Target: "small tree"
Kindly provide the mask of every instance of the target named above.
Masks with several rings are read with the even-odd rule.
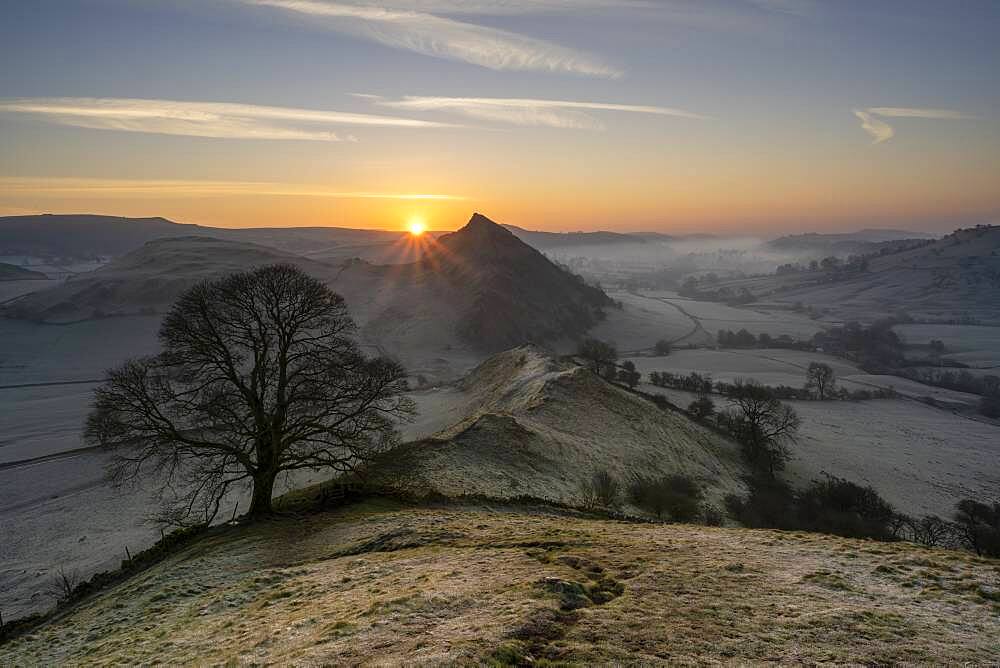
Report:
[[[713,400],[707,395],[701,395],[688,406],[688,411],[696,420],[703,421],[707,420],[713,416],[716,412]]]
[[[668,356],[671,352],[672,349],[670,341],[663,339],[657,341],[654,347],[655,353],[659,356]]]
[[[158,478],[164,489],[180,490],[180,502],[171,510],[174,523],[183,524],[194,514],[210,522],[230,488],[250,482],[252,494],[250,516],[270,513],[275,482],[280,473],[300,469],[354,471],[374,455],[396,444],[395,421],[412,413],[412,402],[400,393],[406,389],[405,373],[399,364],[386,358],[367,358],[351,337],[354,327],[341,296],[293,266],[273,265],[201,283],[183,294],[165,317],[159,335],[163,350],[156,356],[132,360],[109,372],[105,384],[95,391],[95,405],[85,427],[85,440],[114,452],[111,479],[120,483],[146,473]]]
[[[824,400],[832,395],[836,383],[834,370],[827,364],[819,362],[813,362],[808,365],[807,374],[806,389],[814,391],[820,400]]]
[[[614,365],[618,358],[618,354],[616,348],[612,344],[593,338],[589,338],[584,340],[579,344],[577,354],[586,361],[589,368],[598,375],[602,375],[606,368]]]
[[[729,399],[736,411],[727,418],[729,428],[742,445],[748,461],[754,466],[769,473],[773,477],[776,471],[781,470],[791,455],[786,445],[796,440],[801,421],[794,409],[775,399],[765,387],[756,382],[737,379],[730,389]]]
[[[618,381],[626,383],[630,388],[634,388],[641,380],[641,373],[637,371],[634,364],[631,360],[627,360],[622,363],[617,375]]]

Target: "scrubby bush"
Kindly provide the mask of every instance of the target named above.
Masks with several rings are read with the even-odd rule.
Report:
[[[731,515],[743,525],[752,528],[764,528],[793,529],[798,528],[795,515],[795,506],[796,502],[794,492],[786,482],[766,476],[756,476],[746,479],[749,494],[744,498],[734,494],[726,497],[725,502],[726,508]]]
[[[694,400],[688,407],[688,412],[695,420],[704,421],[709,419],[716,413],[715,405],[711,398],[706,395],[701,395],[698,399]]]
[[[634,388],[639,382],[641,378],[641,373],[637,371],[633,362],[627,359],[621,366],[617,373],[617,381],[625,383],[631,388]]]
[[[582,481],[580,491],[584,507],[592,509],[601,508],[613,508],[619,505],[621,494],[621,484],[608,470],[598,470],[588,479]]]
[[[882,540],[897,540],[895,518],[897,514],[892,505],[886,501],[870,486],[861,486],[849,481],[830,476],[822,480],[815,481],[797,497],[798,515],[801,527],[807,530],[857,538],[872,538]]]
[[[977,554],[995,557],[1000,557],[1000,503],[994,503],[990,505],[970,499],[966,499],[957,504],[955,518],[959,540],[965,546]]]
[[[745,526],[756,528],[773,528],[789,530],[805,530],[857,538],[872,538],[882,540],[897,540],[900,536],[904,518],[871,487],[863,487],[848,481],[832,477],[813,482],[808,488],[797,493],[784,481],[758,475],[746,480],[749,492],[745,499],[733,494],[726,498],[726,506],[731,515]]]
[[[655,479],[637,477],[629,484],[628,497],[632,504],[649,512],[662,519],[665,514],[675,522],[690,522],[698,518],[701,513],[700,503],[703,495],[701,488],[694,480],[681,474],[674,474]]]
[[[671,352],[671,343],[666,340],[660,340],[655,343],[654,349],[655,353],[660,356],[668,356]]]

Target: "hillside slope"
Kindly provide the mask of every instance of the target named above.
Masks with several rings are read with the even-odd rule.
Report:
[[[505,228],[477,213],[466,226],[456,232],[441,236],[429,249],[421,264],[454,286],[463,314],[458,325],[460,335],[487,350],[495,352],[528,342],[538,343],[564,337],[576,337],[583,334],[602,317],[601,309],[613,304],[604,292],[557,266]]]
[[[318,260],[342,260],[356,257],[388,263],[412,262],[420,257],[412,252],[420,248],[403,243],[408,235],[401,232],[328,227],[217,228],[199,225],[178,223],[162,218],[133,218],[78,214],[46,214],[40,215],[0,217],[0,256],[22,256],[87,259],[117,257],[141,248],[146,243],[162,239],[194,235],[239,242],[266,245],[287,252],[305,255]]]
[[[889,313],[902,309],[932,316],[945,317],[967,313],[986,318],[1000,318],[1000,301],[995,297],[1000,290],[1000,226],[985,226],[959,230],[935,242],[910,250],[871,259],[867,272],[848,280],[787,293],[782,298],[803,301],[810,304],[832,305],[839,312],[880,310]]]
[[[636,476],[659,476],[680,473],[693,477],[706,489],[707,502],[721,509],[724,495],[743,492],[744,465],[734,444],[682,415],[661,409],[651,402],[608,383],[581,367],[559,362],[535,347],[522,347],[493,356],[459,382],[459,398],[453,398],[455,420],[432,438],[416,442],[389,456],[383,477],[418,494],[433,491],[452,496],[468,494],[511,498],[525,495],[579,506],[581,483],[598,470],[607,470],[624,483]]]
[[[388,502],[374,501],[328,513],[223,530],[181,550],[160,564],[90,599],[26,636],[0,646],[1,665],[269,664],[284,665],[354,665],[529,664],[543,659],[583,665],[728,663],[989,664],[1000,658],[1000,562],[902,544],[881,544],[807,534],[602,521],[535,508],[431,507],[401,508]]]
[[[19,266],[6,263],[0,263],[0,281],[40,280],[45,280],[48,278],[46,274]]]
[[[50,322],[69,322],[104,316],[159,312],[166,310],[183,291],[202,280],[258,265],[282,262],[292,262],[321,277],[333,273],[332,268],[263,246],[193,236],[154,240],[95,271],[79,275],[52,288],[27,295],[9,308],[7,316]]]

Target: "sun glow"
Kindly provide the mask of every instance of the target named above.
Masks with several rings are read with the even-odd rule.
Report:
[[[422,235],[426,230],[426,224],[423,218],[415,217],[410,219],[407,225],[408,230],[411,235],[417,237]]]

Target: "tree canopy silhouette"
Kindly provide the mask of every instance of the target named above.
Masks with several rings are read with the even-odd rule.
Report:
[[[118,483],[149,473],[164,487],[179,491],[168,516],[178,524],[200,514],[209,522],[229,489],[250,483],[253,495],[248,514],[257,516],[271,512],[275,481],[281,472],[305,469],[351,472],[398,441],[395,423],[412,413],[412,402],[401,394],[406,388],[405,372],[397,362],[382,357],[366,358],[352,337],[355,327],[341,296],[294,266],[272,265],[201,283],[182,295],[164,318],[159,334],[162,351],[155,356],[132,360],[109,372],[105,383],[95,391],[95,405],[85,424],[85,440],[115,453],[109,474]]]

